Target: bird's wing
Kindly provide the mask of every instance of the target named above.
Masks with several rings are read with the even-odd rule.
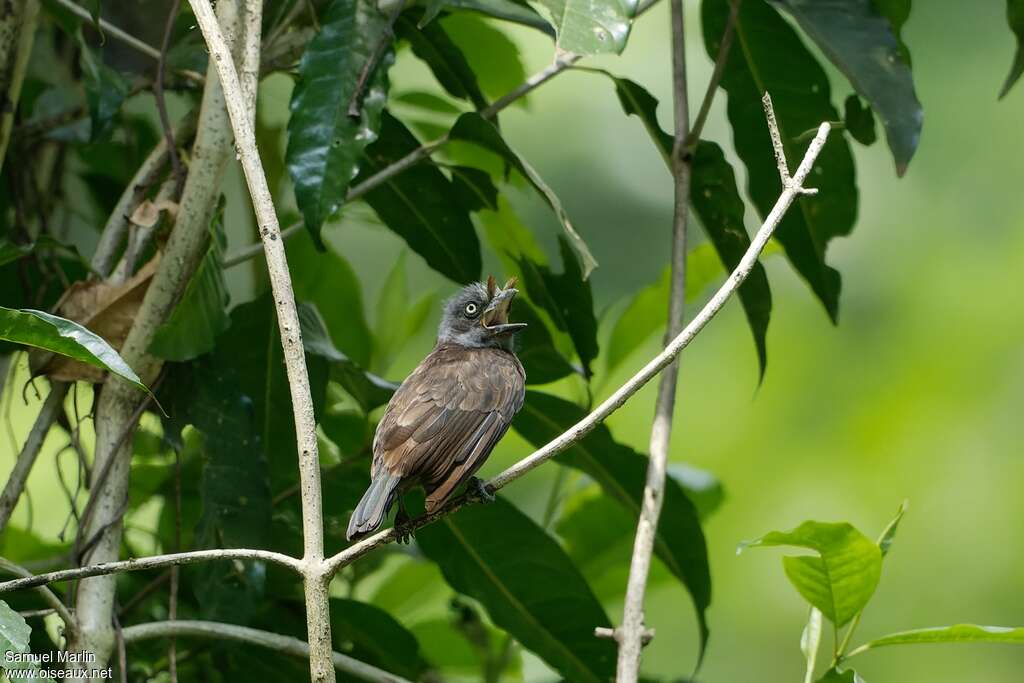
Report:
[[[392,399],[378,427],[374,441],[374,471],[384,467],[389,473],[420,481],[428,493],[428,510],[438,504],[479,468],[508,427],[523,403],[525,374],[514,355],[498,349],[470,349],[454,346],[438,346],[403,383]]]

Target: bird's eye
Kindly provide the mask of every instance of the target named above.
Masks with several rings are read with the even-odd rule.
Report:
[[[474,317],[477,313],[479,309],[476,303],[471,302],[466,305],[464,310],[467,317]]]

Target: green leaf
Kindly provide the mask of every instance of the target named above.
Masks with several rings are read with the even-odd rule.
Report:
[[[304,347],[307,354],[326,360],[331,364],[331,376],[358,402],[365,412],[387,402],[398,386],[364,370],[335,347],[323,318],[314,304],[302,301],[298,305],[298,312]]]
[[[1010,71],[999,94],[1000,99],[1006,96],[1024,71],[1024,0],[1007,0],[1007,20],[1010,28],[1016,37],[1017,47]]]
[[[493,99],[503,96],[523,83],[527,77],[526,69],[520,57],[518,45],[502,31],[497,29],[492,22],[474,13],[456,13],[443,18],[442,23],[452,40],[459,48],[473,68],[478,82],[485,95]],[[485,15],[490,13],[480,8],[498,5],[490,0],[456,0],[456,5],[481,10]],[[514,4],[521,4],[537,23],[536,28],[547,27],[547,32],[553,33],[549,25],[524,2]],[[528,99],[523,98],[518,101],[523,107]]]
[[[5,238],[0,238],[0,267],[6,264],[17,260],[30,253],[35,245],[29,244],[16,244]]]
[[[17,662],[17,655],[30,653],[29,644],[31,633],[31,628],[20,614],[14,610],[5,602],[0,599],[0,663],[0,669],[16,670],[15,669],[29,668],[28,663]]]
[[[323,316],[329,335],[345,355],[364,367],[369,365],[372,355],[372,336],[365,318],[361,285],[351,266],[336,250],[329,246],[326,252],[317,252],[309,235],[295,235],[287,244],[287,253],[297,300],[313,303]]]
[[[477,81],[475,73],[466,58],[438,22],[432,22],[420,27],[417,23],[423,15],[416,7],[400,15],[395,25],[395,32],[398,37],[409,42],[414,54],[426,64],[444,89],[453,97],[470,101],[478,110],[486,107],[488,103]]]
[[[387,19],[377,9],[375,3],[364,0],[333,0],[321,18],[321,28],[308,45],[299,65],[299,78],[291,97],[286,163],[294,184],[296,200],[306,225],[318,248],[323,248],[320,232],[323,224],[343,203],[350,183],[360,167],[363,150],[375,137],[380,127],[380,119],[387,95],[387,71],[395,58],[389,49],[380,60],[363,93],[360,117],[349,117],[348,109],[359,75],[387,29]]]
[[[632,20],[637,4],[634,0],[539,0],[549,13],[557,34],[557,47],[560,51],[577,53],[585,55],[611,52],[620,53],[624,48],[629,35]]]
[[[413,250],[422,256],[431,267],[457,283],[466,283],[479,280],[482,267],[479,242],[469,214],[454,198],[455,191],[451,183],[438,168],[424,163],[408,169],[367,193],[365,198],[385,225],[402,237]],[[380,138],[366,149],[368,162],[357,182],[409,154],[420,146],[414,135],[398,120],[384,111]]]
[[[684,491],[695,507],[699,517],[703,521],[709,517],[720,507],[725,497],[725,492],[721,482],[715,475],[708,471],[682,463],[670,463],[667,468],[668,474]]]
[[[742,543],[739,550],[749,547],[792,546],[816,550],[819,556],[787,556],[783,558],[784,569],[791,582],[802,596],[838,627],[842,627],[864,608],[874,593],[880,577],[882,557],[879,547],[848,523],[829,523],[808,521],[787,532],[773,531],[756,540]]]
[[[119,72],[103,63],[101,55],[95,53],[83,43],[81,47],[81,65],[85,90],[91,121],[90,142],[107,138],[112,130],[114,120],[131,89],[129,82]]]
[[[565,235],[579,259],[582,270],[582,279],[586,279],[597,265],[586,244],[573,226],[558,197],[531,166],[509,147],[494,124],[474,112],[468,112],[459,117],[450,132],[451,139],[474,143],[504,159],[526,178],[553,210],[562,225]]]
[[[774,95],[774,108],[788,159],[795,165],[804,152],[794,138],[804,131],[818,127],[821,122],[838,120],[838,114],[831,103],[828,77],[791,27],[765,2],[741,3],[735,31],[735,44],[723,72],[722,85],[728,94],[727,110],[737,152],[747,168],[750,196],[763,219],[770,212],[782,190],[760,99],[766,90]],[[838,316],[840,274],[825,263],[825,252],[830,239],[850,233],[857,214],[857,191],[854,179],[854,164],[847,139],[836,134],[829,138],[817,160],[808,184],[819,189],[817,196],[798,198],[775,232],[794,268],[803,276],[834,322]],[[730,0],[703,0],[702,14],[705,45],[710,57],[715,58],[730,10]]]
[[[435,296],[429,292],[412,302],[406,279],[405,260],[406,252],[402,251],[381,287],[377,304],[375,308],[376,322],[374,331],[375,351],[373,368],[384,373],[390,366],[396,354],[403,344],[421,330],[430,312],[434,308]]]
[[[420,23],[431,21],[440,12],[446,9],[461,9],[475,12],[501,20],[537,29],[549,36],[555,37],[555,32],[551,25],[524,0],[433,0]]]
[[[976,642],[993,643],[1024,644],[1024,627],[983,626],[971,624],[959,624],[951,626],[926,628],[903,631],[891,634],[872,640],[850,652],[848,657],[876,648],[895,645],[937,643],[969,643]]]
[[[529,297],[547,312],[557,328],[568,333],[580,359],[585,376],[589,378],[591,374],[591,363],[598,356],[597,322],[593,312],[593,300],[590,283],[581,276],[578,263],[566,239],[559,235],[559,243],[563,267],[562,274],[555,274],[548,266],[535,263],[526,258],[519,259],[518,263],[526,291]]]
[[[465,166],[449,166],[453,188],[458,202],[468,211],[474,212],[485,209],[498,210],[498,191],[493,182],[489,173],[476,168]]]
[[[899,525],[909,506],[909,501],[904,500],[901,504],[895,516],[886,527],[881,536],[878,543],[883,558],[888,554],[895,539]]]
[[[694,152],[692,162],[690,201],[704,229],[727,271],[734,270],[751,243],[744,227],[744,204],[737,187],[733,170],[718,145],[701,139]],[[660,128],[656,112],[659,103],[646,89],[631,80],[617,77],[606,71],[599,71],[613,80],[621,106],[625,113],[639,118],[658,149],[671,174],[671,154],[674,143],[673,137]],[[762,265],[758,262],[740,288],[739,295],[754,340],[762,378],[767,365],[766,336],[771,310],[771,294],[766,274]],[[667,296],[659,316],[663,319],[667,316]]]
[[[859,676],[855,671],[851,669],[840,672],[837,668],[833,668],[828,671],[819,679],[817,683],[864,683],[864,679]]]
[[[524,300],[514,302],[513,319],[517,322],[526,322],[527,328],[516,335],[517,343],[516,353],[525,370],[527,384],[545,384],[569,375],[574,372],[572,365],[557,351],[547,326],[531,305]]]
[[[846,129],[855,140],[866,146],[873,144],[877,138],[874,116],[871,108],[863,105],[857,95],[851,94],[844,102],[844,124]]]
[[[136,374],[110,345],[100,337],[77,323],[45,312],[31,309],[16,310],[0,306],[0,340],[36,347],[83,362],[112,373],[144,391],[150,392]]]
[[[812,0],[769,0],[772,4],[789,12],[801,27],[837,68],[845,74],[859,94],[868,101],[881,120],[894,158],[898,175],[903,175],[918,145],[923,121],[923,112],[915,92],[909,63],[905,61],[893,27],[887,18],[878,12],[872,0],[844,0],[837,2],[823,2]]]
[[[701,633],[701,654],[707,641],[706,611],[711,602],[711,579],[704,536],[695,507],[673,477],[666,480],[663,506],[655,543],[655,552],[672,574],[681,580],[694,601]],[[603,423],[556,458],[558,462],[583,472],[595,480],[609,496],[615,500],[634,524],[640,513],[648,459],[616,441]],[[540,447],[572,427],[587,414],[579,406],[559,398],[528,390],[524,406],[513,422],[513,428],[535,447]]]
[[[420,648],[415,636],[385,611],[372,605],[348,599],[332,598],[330,602],[331,624],[332,635],[337,649],[363,662],[379,667],[410,680],[419,680],[428,668],[420,653]]]
[[[224,203],[222,199],[211,221],[210,230],[210,245],[196,272],[188,284],[184,294],[165,323],[158,328],[150,345],[149,351],[160,358],[180,362],[190,360],[213,350],[217,337],[227,329],[230,324],[227,309],[230,300],[223,274],[222,261],[226,240],[222,224]]]
[[[440,567],[448,583],[457,591],[478,600],[486,609],[493,623],[506,631],[564,677],[577,683],[608,681],[614,673],[615,646],[611,641],[593,637],[594,627],[610,625],[608,617],[579,572],[558,544],[533,521],[499,496],[493,504],[463,509],[418,532],[417,537],[423,552]]]

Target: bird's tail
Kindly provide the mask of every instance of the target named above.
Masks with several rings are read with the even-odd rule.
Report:
[[[350,542],[376,530],[382,524],[387,513],[394,500],[401,477],[381,471],[373,480],[353,512],[347,530],[347,538]]]

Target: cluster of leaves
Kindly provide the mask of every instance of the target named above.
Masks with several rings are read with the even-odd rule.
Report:
[[[758,547],[789,546],[814,551],[816,555],[784,556],[783,563],[785,573],[794,587],[810,605],[810,617],[799,642],[807,662],[805,683],[858,683],[864,681],[846,662],[853,657],[876,648],[897,645],[932,643],[960,643],[979,642],[1024,644],[1024,627],[1011,628],[968,624],[914,629],[885,635],[851,649],[851,639],[879,583],[884,559],[888,556],[908,505],[905,501],[875,543],[850,524],[807,521],[789,531],[772,531],[755,540],[741,544],[739,550]],[[833,625],[834,655],[824,674],[815,680],[824,617]],[[841,639],[839,633],[843,627],[848,627]]]
[[[559,381],[596,390],[595,374],[609,375],[662,326],[668,291],[666,275],[640,293],[610,323],[609,343],[601,353],[589,276],[597,264],[558,196],[504,136],[499,119],[503,96],[526,79],[516,46],[501,27],[513,22],[552,37],[558,51],[585,55],[624,50],[639,4],[612,0],[572,3],[561,0],[438,0],[402,8],[394,22],[370,0],[290,0],[267,12],[264,35],[298,41],[302,58],[278,67],[295,77],[284,151],[263,145],[267,163],[291,189],[304,231],[287,243],[321,443],[327,552],[342,550],[348,516],[366,485],[374,424],[396,384],[385,379],[400,347],[420,333],[437,304],[433,294],[410,300],[403,259],[385,277],[371,328],[357,274],[325,237],[324,226],[360,201],[419,258],[454,284],[481,279],[486,248],[523,284],[517,315],[530,324],[520,352],[531,388],[513,429],[538,447],[579,421],[587,407],[536,387]],[[350,598],[331,601],[335,648],[407,678],[482,670],[490,680],[519,665],[513,639],[569,681],[603,681],[613,675],[614,644],[593,637],[593,627],[612,624],[605,606],[621,599],[626,555],[641,502],[647,460],[601,426],[556,459],[577,486],[540,522],[506,500],[458,512],[419,533],[415,552],[386,551],[361,561],[344,572]],[[773,91],[788,159],[800,158],[807,136],[821,121],[840,121],[847,134],[830,137],[813,176],[819,195],[799,200],[777,231],[783,253],[833,319],[838,319],[840,275],[825,262],[829,240],[850,233],[858,211],[851,139],[871,145],[878,117],[900,175],[916,150],[922,119],[901,34],[910,0],[849,0],[827,3],[744,0],[735,19],[734,42],[722,72],[735,151],[750,178],[745,196],[722,147],[709,139],[692,141],[692,207],[708,240],[691,253],[691,294],[736,265],[748,245],[745,198],[763,218],[782,191],[759,103],[763,91]],[[260,547],[301,555],[301,524],[291,408],[273,302],[267,292],[233,306],[225,282],[221,213],[215,212],[207,255],[148,352],[165,362],[157,397],[164,412],[161,428],[151,423],[136,435],[128,518],[151,504],[161,510],[156,535],[159,548]],[[128,114],[122,105],[149,84],[106,57],[78,20],[50,1],[38,51],[60,68],[31,71],[21,100],[19,151],[42,150],[56,161],[4,165],[0,199],[0,293],[0,341],[61,354],[138,384],[115,350],[125,338],[106,322],[130,320],[149,281],[139,273],[123,285],[99,286],[74,245],[90,245],[139,163],[160,136],[153,118]],[[302,593],[291,576],[259,563],[223,563],[182,571],[178,618],[198,617],[246,624],[303,637]],[[669,478],[657,540],[655,580],[679,580],[696,606],[701,653],[708,636],[711,579],[701,521],[722,499],[718,483],[704,474],[682,469]],[[803,594],[839,627],[861,612],[863,593],[819,580],[835,544],[852,544],[869,556],[858,575],[874,589],[881,562],[851,528],[803,528],[760,542],[812,544],[822,558],[795,558],[786,567]],[[302,678],[305,664],[244,647],[189,649],[178,676],[198,679],[211,664],[236,675]],[[559,267],[552,263],[501,192],[512,182],[527,185],[549,209],[559,225]],[[169,83],[192,109],[198,104],[194,83],[179,74],[202,71],[207,57],[185,9],[173,31]],[[637,82],[603,71],[626,116],[637,116],[671,169],[672,136],[659,125],[657,100]],[[772,301],[767,275],[759,265],[739,291],[763,373]],[[120,616],[126,625],[165,617],[166,595],[147,588],[154,576],[126,575],[118,582],[129,609]],[[727,0],[702,0],[700,17],[707,54],[716,59],[734,6]],[[421,60],[437,80],[430,91],[392,92],[387,72],[396,59]],[[811,40],[853,87],[840,118],[825,69],[803,39]],[[133,645],[132,672],[148,677],[166,666],[162,644]],[[8,529],[3,553],[27,561],[45,545]],[[450,608],[418,620],[413,604],[454,595]],[[94,303],[80,316],[69,312],[77,282]],[[34,367],[56,379],[93,379],[89,374],[57,374],[43,362]],[[32,630],[34,652],[53,648],[42,630]],[[36,606],[35,596],[18,596],[11,603],[22,610]],[[1011,1],[1011,25],[1020,36],[1020,9]],[[41,177],[56,189],[51,196],[37,196]],[[11,631],[13,647],[24,647],[23,633]],[[1007,88],[1021,72],[1019,56]]]

